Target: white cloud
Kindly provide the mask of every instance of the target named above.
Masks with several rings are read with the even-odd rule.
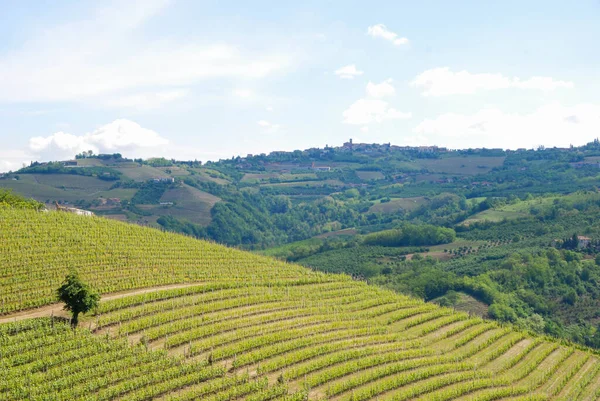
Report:
[[[21,150],[11,149],[13,150],[0,150],[0,173],[5,172],[11,171],[15,171],[23,167],[23,165],[29,165],[31,161],[35,160],[34,156],[28,153]]]
[[[338,69],[334,72],[334,74],[342,79],[353,79],[356,77],[363,75],[364,71],[357,70],[356,66],[353,64],[349,65],[347,65]]]
[[[279,124],[274,124],[265,120],[261,120],[257,122],[258,125],[263,128],[266,132],[273,133],[277,132],[281,127]]]
[[[368,126],[364,126],[361,128],[361,132],[366,133],[370,132],[369,131],[369,127]]]
[[[45,161],[54,160],[62,160],[72,158],[78,153],[88,150],[92,150],[98,154],[98,147],[87,140],[87,138],[66,133],[61,131],[46,137],[34,137],[29,139],[29,148],[34,154],[38,155],[39,160]]]
[[[381,98],[395,95],[395,89],[392,83],[392,79],[387,79],[389,80],[384,81],[379,84],[375,84],[371,82],[368,83],[366,89],[367,96],[375,98]]]
[[[287,55],[271,53],[258,54],[246,53],[234,46],[221,42],[209,45],[204,42],[168,40],[154,41],[145,38],[137,32],[150,18],[159,14],[169,2],[162,0],[139,0],[128,2],[113,2],[110,7],[99,8],[88,20],[65,24],[49,29],[28,40],[18,49],[0,58],[0,102],[77,101],[93,99],[104,95],[113,97],[126,91],[163,91],[193,84],[205,79],[216,78],[237,78],[256,79],[268,75],[289,65],[290,60]]]
[[[584,144],[597,137],[600,130],[600,105],[590,104],[584,104],[568,107],[557,104],[550,104],[539,108],[530,114],[506,113],[498,109],[484,109],[474,114],[445,113],[433,119],[428,119],[420,123],[414,130],[427,144],[437,144],[456,148],[473,147],[496,147],[509,148],[522,147],[531,148],[540,145],[565,147],[571,144]]]
[[[170,142],[163,138],[154,131],[144,128],[132,121],[124,119],[118,119],[91,132],[80,136],[62,132],[58,132],[46,137],[34,137],[29,140],[29,150],[35,155],[37,160],[43,161],[54,160],[62,160],[74,157],[78,153],[88,150],[92,150],[96,153],[123,153],[129,157],[149,157],[154,155]]]
[[[366,97],[358,100],[342,113],[344,123],[355,125],[363,125],[363,132],[369,131],[367,125],[373,123],[380,123],[387,120],[402,119],[406,119],[411,118],[412,113],[401,112],[390,106],[388,102],[381,99],[381,98],[395,95],[395,89],[392,84],[393,80],[389,79],[378,84],[369,82],[366,87]]]
[[[178,89],[173,90],[154,92],[146,92],[112,98],[106,99],[104,103],[106,107],[115,108],[123,108],[143,111],[144,110],[152,110],[157,109],[169,103],[185,98],[189,93],[189,89]]]
[[[273,112],[274,110],[275,109],[271,106],[268,106],[264,109],[268,112]]]
[[[383,24],[378,24],[368,27],[367,34],[375,38],[382,38],[393,43],[393,44],[397,46],[404,45],[409,43],[408,39],[404,37],[400,37],[397,33],[391,31]]]
[[[475,74],[469,72],[465,70],[458,72],[453,72],[447,67],[442,67],[427,70],[420,74],[411,82],[411,86],[421,89],[423,96],[443,96],[459,94],[472,94],[486,90],[495,90],[512,88],[527,89],[532,89],[546,91],[550,91],[561,88],[574,88],[573,82],[556,80],[550,77],[534,77],[524,80],[517,77],[507,77],[500,74],[485,73]]]
[[[391,107],[386,101],[379,99],[359,99],[343,112],[343,122],[347,124],[358,125],[367,125],[373,123],[380,123],[387,120],[400,119],[407,119],[411,117],[411,113],[403,113]]]

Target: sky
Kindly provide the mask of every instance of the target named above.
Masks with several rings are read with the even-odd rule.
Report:
[[[337,146],[351,138],[356,142],[444,146],[450,148],[487,147],[507,148],[582,145],[600,136],[600,0],[459,1],[339,1],[117,0],[0,0],[0,171],[14,170],[33,161],[66,160],[87,149],[99,153],[121,153],[127,157],[161,157],[203,161],[275,151]]]

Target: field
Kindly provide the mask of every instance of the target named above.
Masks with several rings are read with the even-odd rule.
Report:
[[[461,248],[471,248],[476,249],[483,245],[488,245],[487,241],[471,241],[458,238],[457,240],[451,243],[431,246],[427,246],[428,252],[419,252],[423,256],[430,256],[437,259],[444,260],[450,259],[451,255],[445,251],[457,250]],[[412,253],[407,255],[408,258],[412,257]],[[395,248],[402,251],[403,247]]]
[[[83,217],[57,212],[41,213],[0,209],[0,315],[0,400],[151,400],[322,400],[594,400],[600,398],[600,360],[588,351],[513,330],[514,329],[352,280],[348,276],[319,273],[294,265],[177,235],[93,217]],[[83,319],[77,332],[69,329],[53,300],[53,293],[70,267],[78,269],[83,279],[104,294],[99,309]]]
[[[99,179],[94,177],[66,174],[21,174],[19,180],[0,180],[0,187],[11,189],[20,194],[24,194],[37,200],[43,202],[47,200],[57,200],[71,202],[71,203],[81,199],[90,201],[100,197],[119,197],[125,199],[130,199],[136,190],[125,190],[121,189],[109,190],[112,182]]]
[[[388,202],[381,203],[377,203],[372,206],[369,211],[374,212],[393,213],[399,210],[411,211],[416,209],[421,206],[428,203],[430,201],[424,197],[413,197],[411,198],[396,198],[392,199]]]
[[[190,172],[186,169],[181,167],[175,166],[172,166],[168,167],[157,167],[157,169],[163,171],[164,173],[174,177],[186,176],[190,175]]]
[[[589,193],[575,193],[562,196],[561,195],[545,196],[523,201],[518,201],[498,207],[480,212],[467,219],[464,224],[481,221],[499,222],[505,219],[510,220],[530,216],[532,215],[532,209],[546,209],[550,207],[556,202],[563,202],[571,204],[592,199],[599,199],[600,195]]]
[[[331,186],[337,187],[341,187],[345,185],[344,183],[339,180],[333,179],[326,179],[328,180],[312,181],[303,181],[287,182],[268,184],[262,184],[261,187],[322,187],[326,185]]]
[[[117,198],[123,201],[130,201],[139,189],[118,187],[111,189],[114,184],[119,182],[103,180],[96,177],[70,174],[19,174],[19,180],[6,179],[0,180],[0,187],[11,189],[19,194],[52,204],[56,201],[73,204],[79,201],[90,202],[97,202],[103,198]],[[129,221],[158,226],[156,220],[161,216],[170,216],[201,225],[208,225],[211,221],[211,208],[221,199],[185,184],[177,188],[168,189],[160,201],[176,203],[173,207],[164,207],[157,205],[140,205],[139,209],[152,214],[142,216],[136,215],[126,210],[122,210],[121,204],[101,205],[90,203],[78,207],[87,209],[100,215],[105,215],[114,218],[113,214],[119,214],[118,219],[124,221]],[[186,176],[192,174],[188,169],[176,166],[155,168],[147,165],[140,165],[136,163],[118,163],[114,169],[120,171],[125,178],[143,182],[156,178],[160,178]],[[229,183],[221,178],[212,178],[223,175],[215,170],[199,169],[195,177],[203,177],[199,180],[221,183]],[[93,159],[79,159],[78,162],[91,166],[105,166],[105,160]]]
[[[511,210],[502,209],[490,209],[480,212],[465,220],[463,224],[467,225],[474,222],[488,221],[491,222],[499,222],[505,219],[509,220],[516,219],[526,217],[530,214]]]
[[[282,181],[293,181],[312,180],[316,180],[317,178],[316,174],[312,173],[293,174],[263,173],[246,173],[240,182],[249,183],[257,183],[265,181],[269,181],[271,179],[278,179]]]
[[[379,171],[362,171],[356,170],[356,175],[362,180],[368,181],[373,180],[380,180],[385,178],[385,176]]]
[[[221,173],[215,170],[204,168],[191,168],[188,170],[196,174],[195,178],[202,182],[212,182],[216,183],[220,185],[225,185],[230,183],[229,179]]]
[[[208,225],[211,220],[211,216],[210,212],[215,203],[220,202],[220,198],[184,184],[180,187],[167,190],[160,200],[162,202],[173,202],[175,206],[160,209],[160,211],[155,211],[154,214],[161,215],[166,215],[191,221],[191,222],[203,225]],[[156,207],[161,208],[161,206]]]
[[[445,157],[438,159],[418,159],[417,164],[433,173],[437,172],[446,174],[463,175],[474,175],[486,173],[492,169],[500,166],[504,163],[505,157],[492,157],[471,156],[467,157]]]
[[[156,178],[166,178],[170,176],[159,168],[155,168],[147,165],[141,165],[143,166],[129,167],[125,167],[115,168],[115,170],[119,171],[126,177],[131,179],[135,181],[145,181],[150,180]]]

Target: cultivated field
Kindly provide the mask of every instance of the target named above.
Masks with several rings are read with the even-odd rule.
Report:
[[[145,181],[150,180],[156,178],[167,178],[170,176],[160,169],[145,165],[130,167],[120,167],[114,169],[120,172],[126,177],[131,179],[135,181]]]
[[[0,180],[0,188],[4,188],[11,189],[20,194],[24,194],[37,200],[43,202],[47,200],[57,200],[71,202],[71,203],[81,199],[90,201],[100,197],[110,198],[111,197],[118,197],[124,199],[130,199],[136,190],[119,188],[110,190],[112,182],[103,180],[93,177],[65,174],[61,175],[55,174],[19,174],[19,180]]]
[[[356,170],[356,175],[362,180],[368,181],[373,180],[380,180],[385,178],[384,174],[382,172],[378,171],[364,171]]]
[[[268,184],[262,184],[261,187],[322,187],[326,185],[331,186],[337,187],[341,187],[345,185],[342,181],[334,179],[325,179],[327,180],[313,181],[315,180],[307,181],[301,181],[287,182]]]
[[[293,181],[312,180],[316,180],[317,178],[316,174],[312,173],[289,174],[283,173],[246,173],[242,178],[241,182],[250,183],[256,183],[266,181],[268,182],[271,179],[278,179],[282,181]]]
[[[411,211],[416,209],[421,206],[428,203],[430,201],[424,197],[414,197],[410,198],[395,198],[390,200],[389,202],[377,203],[372,206],[369,211],[374,212],[393,213],[399,210]]]
[[[445,157],[438,159],[419,159],[417,162],[418,165],[432,172],[438,172],[447,174],[466,175],[473,175],[487,173],[492,169],[500,166],[504,163],[505,157],[492,157],[470,156],[468,157]]]
[[[556,202],[560,202],[571,205],[574,205],[579,202],[596,201],[600,200],[600,195],[592,192],[580,192],[562,196],[558,195],[539,197],[523,201],[519,201],[483,211],[474,215],[464,222],[465,225],[473,222],[482,221],[498,222],[506,219],[508,220],[531,216],[535,210],[539,211],[550,208]]]
[[[167,215],[186,220],[203,225],[208,225],[211,220],[211,215],[210,211],[215,204],[220,201],[220,198],[184,184],[182,186],[172,189],[167,190],[160,200],[162,202],[172,202],[176,205],[156,212],[154,214]]]
[[[0,298],[4,324],[0,324],[0,400],[150,400],[321,400],[594,400],[600,398],[600,360],[590,352],[536,337],[497,324],[354,281],[345,276],[323,274],[293,265],[181,236],[98,218],[89,218],[54,212],[46,213],[0,210]],[[104,296],[98,311],[84,319],[76,333],[58,318],[16,319],[15,312],[52,303],[54,291],[70,266],[79,270],[83,279],[105,294],[122,291],[119,295]],[[187,285],[161,289],[155,286],[187,282]],[[41,316],[46,309],[28,311],[29,316]]]

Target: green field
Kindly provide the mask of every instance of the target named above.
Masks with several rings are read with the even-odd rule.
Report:
[[[217,197],[184,184],[180,187],[167,190],[160,200],[162,202],[173,202],[175,206],[170,206],[166,208],[158,206],[155,207],[163,209],[154,214],[166,215],[184,219],[202,225],[208,225],[211,220],[211,216],[210,212],[213,207],[221,199]]]
[[[382,172],[378,171],[364,171],[356,170],[356,175],[362,180],[368,181],[373,180],[381,180],[385,178],[384,174]]]
[[[314,181],[315,180],[307,181],[287,182],[268,184],[262,184],[261,187],[321,187],[327,185],[337,187],[341,187],[345,185],[344,183],[339,180],[333,179],[328,179],[324,180]]]
[[[463,157],[444,157],[437,159],[419,159],[416,163],[423,168],[424,168],[433,173],[439,173],[459,175],[474,175],[486,173],[492,169],[500,166],[504,163],[505,157],[499,157],[465,156]]]
[[[71,202],[71,203],[81,199],[90,201],[100,197],[118,197],[126,199],[130,199],[133,195],[129,189],[124,189],[108,190],[113,183],[93,177],[67,174],[21,174],[18,180],[0,180],[0,188],[12,189],[17,193],[22,194],[43,202],[47,200],[57,200]]]
[[[394,198],[387,202],[380,202],[375,204],[371,207],[369,211],[372,212],[393,213],[400,210],[410,211],[414,210],[426,204],[430,201],[424,197],[413,197],[411,198]]]
[[[120,172],[126,177],[135,181],[147,181],[156,178],[167,178],[170,176],[160,169],[145,165],[133,167],[119,167],[114,169]]]
[[[230,181],[228,177],[218,171],[212,169],[204,168],[190,168],[189,171],[196,173],[195,178],[202,182],[212,182],[216,183],[220,185],[226,185],[230,183]]]
[[[56,212],[42,213],[0,209],[0,304],[5,318],[0,318],[0,399],[105,400],[227,400],[231,399],[266,400],[468,400],[594,400],[599,394],[600,360],[588,352],[528,334],[362,283],[341,275],[330,275],[177,235],[111,221]],[[53,292],[70,266],[79,270],[84,279],[104,294],[99,309],[83,319],[77,332],[70,331],[55,306],[43,307],[53,302]],[[159,287],[179,282],[186,285]]]
[[[498,209],[489,209],[482,212],[477,213],[470,218],[464,221],[463,224],[469,224],[475,222],[489,221],[490,222],[499,222],[505,219],[509,220],[516,219],[529,216],[529,214],[525,212],[521,212],[510,210]]]
[[[280,174],[276,173],[246,173],[240,182],[249,183],[254,183],[267,182],[271,179],[277,179],[281,181],[295,181],[312,180],[316,180],[317,178],[316,174],[312,173],[308,173],[292,174],[284,173]]]
[[[157,167],[157,169],[163,171],[164,173],[174,177],[188,176],[190,175],[190,171],[188,169],[177,166],[171,166],[169,167]]]
[[[578,192],[573,194],[563,195],[557,195],[545,196],[523,201],[517,201],[480,212],[467,219],[463,224],[469,224],[475,222],[487,221],[492,222],[499,222],[505,219],[510,220],[531,216],[533,211],[537,210],[539,211],[547,209],[551,207],[556,203],[565,203],[571,205],[580,202],[590,200],[600,200],[600,195],[592,192]],[[479,202],[484,199],[478,198]]]
[[[6,179],[0,180],[0,188],[12,189],[17,193],[33,198],[42,202],[51,202],[58,201],[72,204],[79,201],[90,202],[96,202],[102,198],[117,198],[123,201],[130,201],[139,189],[118,187],[111,189],[116,181],[109,181],[90,176],[70,174],[19,174],[19,180]],[[211,209],[220,198],[182,183],[180,187],[168,189],[160,201],[176,203],[175,207],[162,207],[158,205],[142,205],[139,209],[153,215],[139,216],[122,209],[121,205],[99,206],[95,203],[79,206],[85,208],[101,215],[109,215],[120,220],[156,224],[156,220],[161,216],[170,216],[201,225],[209,225],[211,220]],[[156,178],[166,178],[172,176],[185,176],[191,174],[187,169],[176,166],[155,168],[150,166],[131,163],[118,163],[116,170],[121,172],[125,178],[140,182],[144,182]],[[197,173],[197,176],[208,177],[206,181],[228,182],[219,178],[213,179],[207,174],[221,174],[214,170],[202,169],[203,173]],[[90,158],[77,160],[89,166],[102,166],[106,163],[102,160]]]

